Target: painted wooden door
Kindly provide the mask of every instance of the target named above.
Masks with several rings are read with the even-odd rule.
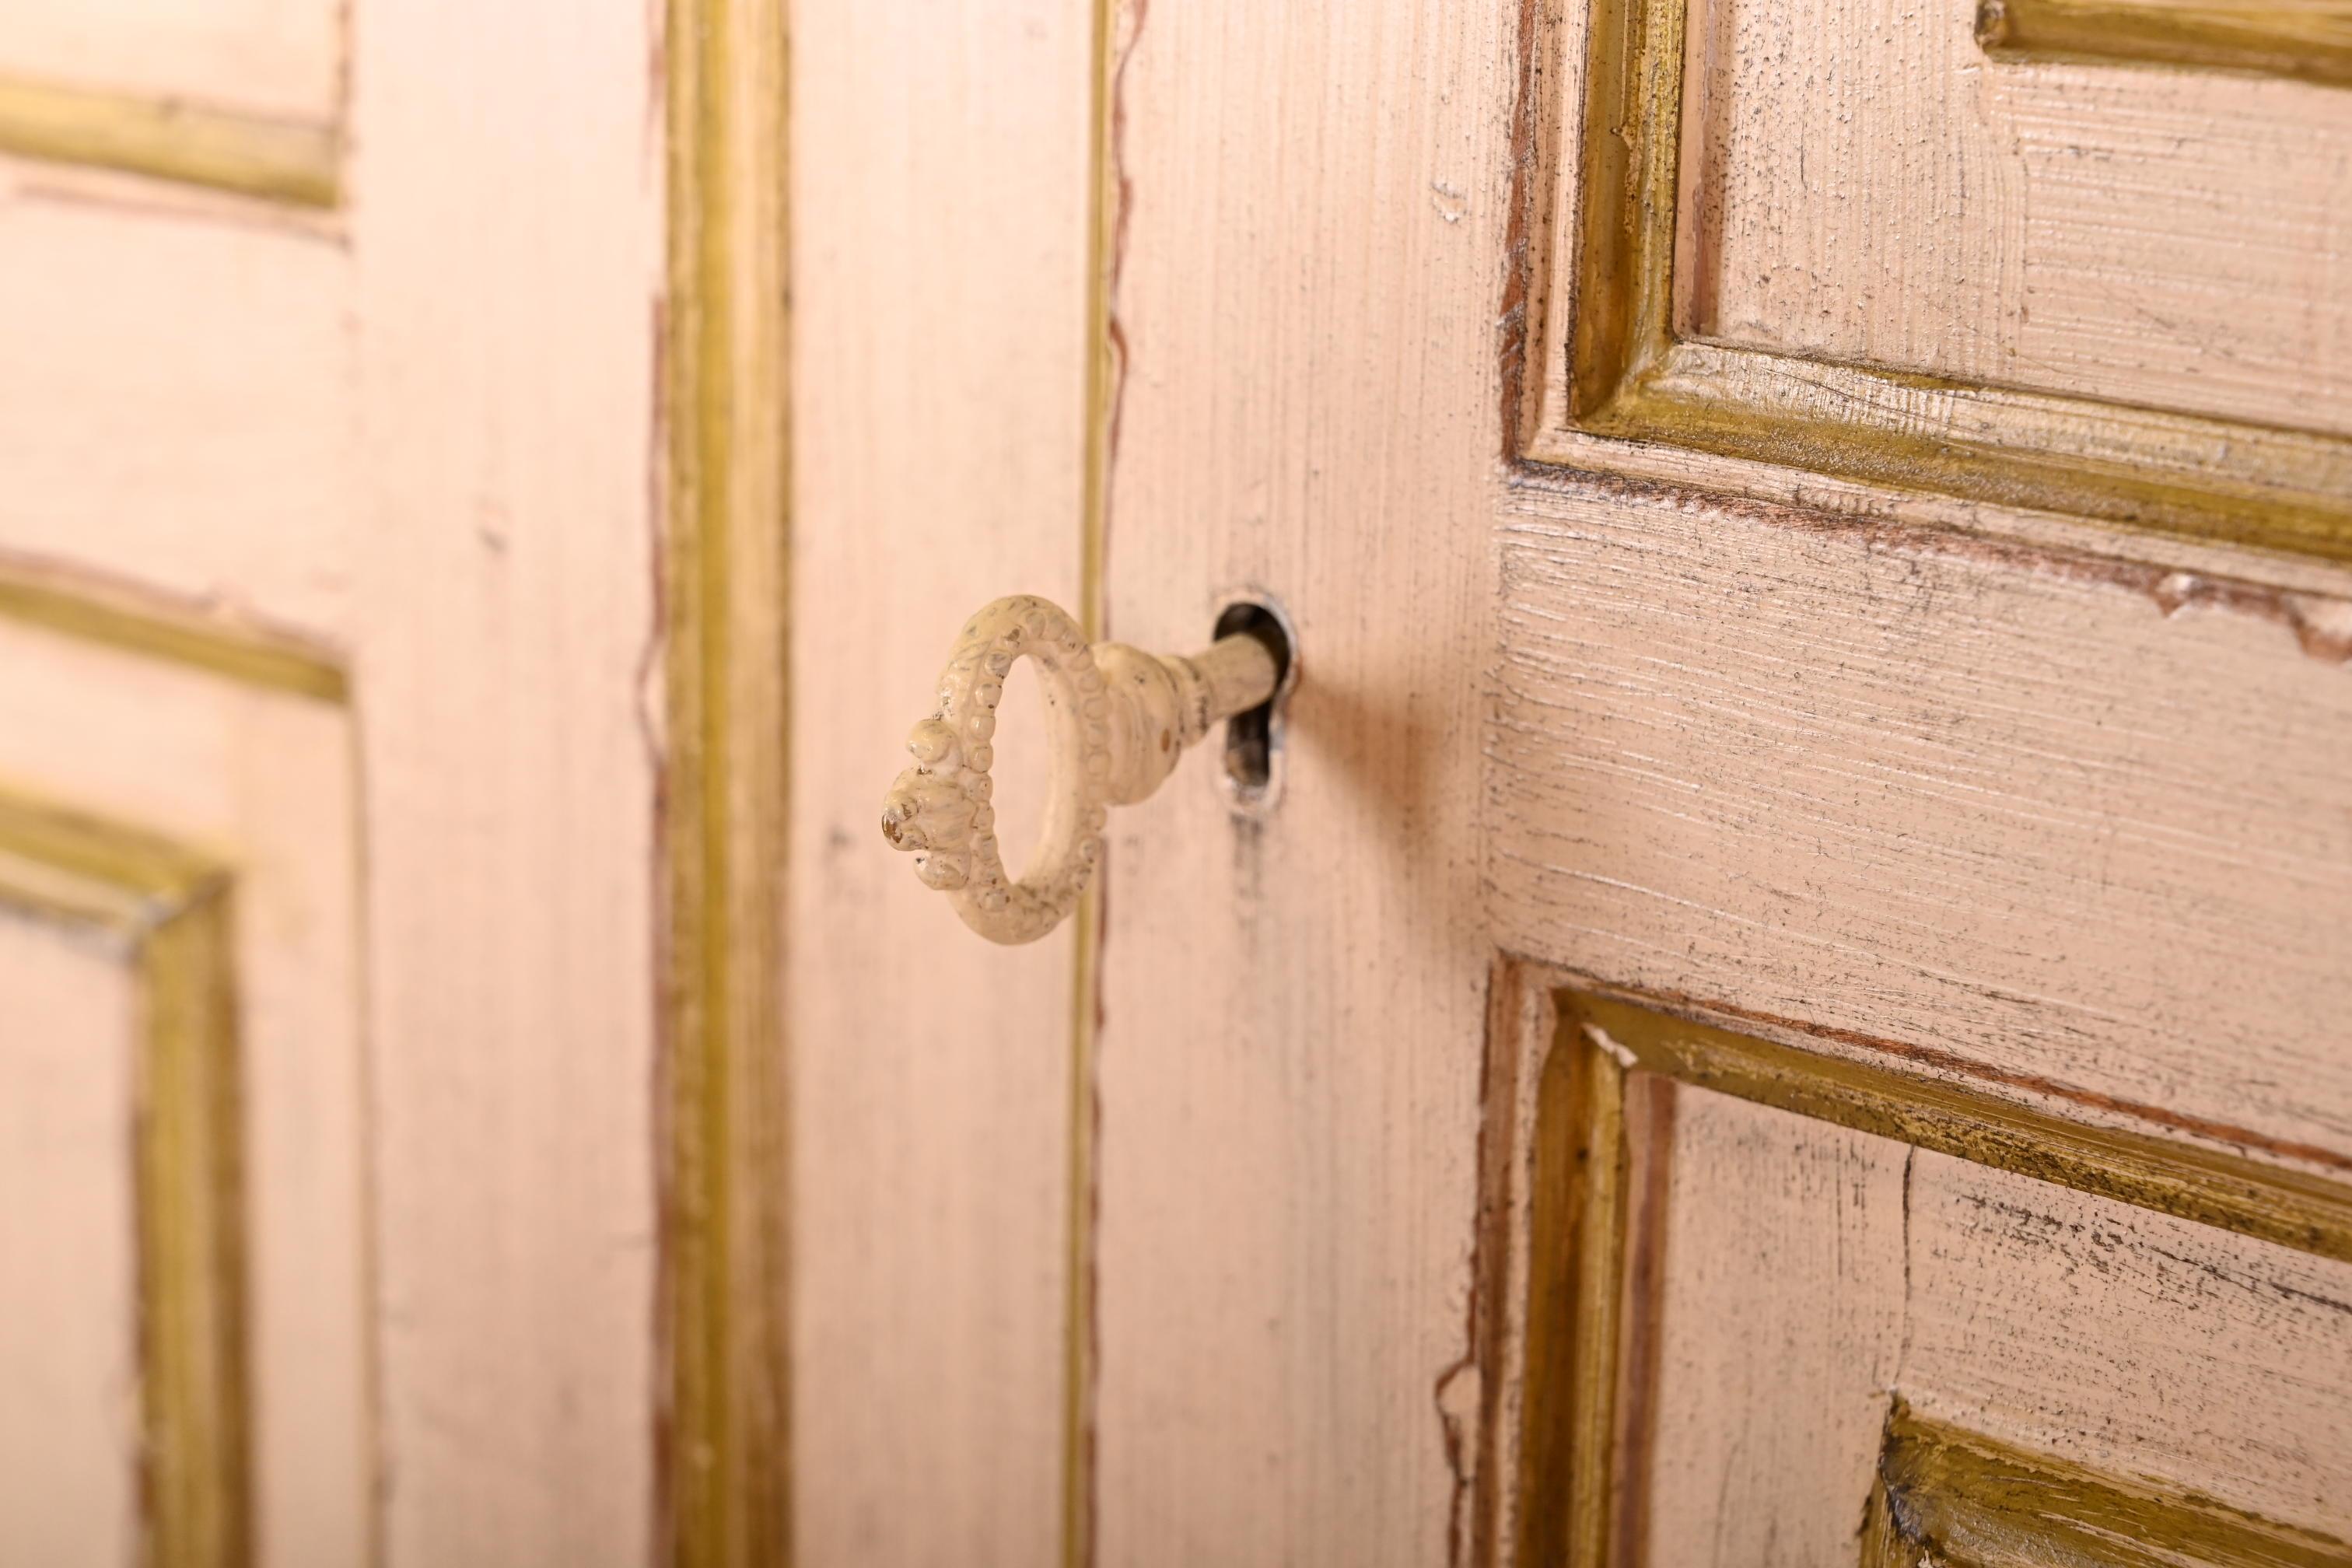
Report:
[[[765,1274],[759,1209],[772,1188],[739,1169],[769,1066],[773,820],[782,358],[777,345],[782,19],[733,6],[284,0],[22,0],[0,13],[0,1563],[222,1568],[746,1561],[782,1537],[781,1461],[756,1413],[775,1407],[759,1297],[723,1307],[729,1279]]]
[[[1123,3],[795,10],[796,581],[804,653],[847,639],[873,655],[856,684],[800,698],[787,990],[794,1066],[794,1507],[805,1561],[1747,1564],[2352,1562],[2352,109],[2341,6],[1573,0]],[[1121,642],[1185,651],[1236,592],[1278,598],[1300,637],[1278,802],[1238,814],[1198,756],[1146,804],[1113,813],[1102,885],[1071,932],[1032,949],[990,949],[874,840],[870,815],[961,617],[1007,591],[1052,595]]]

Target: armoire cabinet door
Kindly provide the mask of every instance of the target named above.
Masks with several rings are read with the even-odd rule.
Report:
[[[867,1472],[803,1516],[825,1555],[1056,1542],[1069,1562],[1701,1563],[2352,1561],[2352,396],[2346,385],[2347,136],[2343,17],[2117,1],[1811,7],[1796,0],[1576,0],[1572,5],[1130,3],[1100,8],[1092,63],[1006,51],[1021,102],[1079,105],[1094,177],[1064,204],[1010,208],[1083,245],[1092,339],[1043,367],[1008,361],[1004,397],[1077,409],[1079,468],[1057,555],[1022,559],[974,490],[927,504],[889,489],[860,541],[920,585],[877,632],[897,673],[880,742],[937,695],[928,683],[969,616],[997,594],[1043,594],[1104,645],[1202,647],[1237,596],[1277,604],[1297,631],[1276,793],[1224,788],[1212,738],[1146,801],[1110,809],[1095,894],[1043,949],[1072,953],[1075,1006],[1030,999],[1034,948],[997,954],[898,860],[877,871],[870,814],[903,759],[814,789],[907,951],[958,967],[958,1005],[1031,1031],[985,1047],[1026,1096],[1019,1114],[959,1116],[948,1076],[908,1128],[811,1133],[924,1181],[797,1200],[899,1241],[859,1254],[861,1275],[822,1249],[800,1280],[841,1345],[880,1364],[900,1345],[946,1392],[959,1434],[982,1391],[1022,1412],[1019,1440],[961,1451],[939,1509],[928,1478]],[[796,253],[803,297],[845,303],[864,261],[887,253],[892,299],[930,308],[985,287],[971,316],[931,340],[953,386],[1011,317],[1066,335],[1075,299],[966,268],[1031,242],[941,196],[954,246]],[[1005,198],[1081,142],[1074,133],[1016,173],[971,129],[999,123],[996,90],[908,108],[821,90],[801,165],[896,170],[919,204],[936,181]],[[802,365],[810,426],[912,458],[933,426],[895,423],[891,310],[835,311]],[[919,1288],[959,1251],[949,1213],[997,1223],[1027,1282],[981,1309]],[[898,58],[848,6],[811,6],[821,66]],[[849,464],[818,458],[799,488],[800,536],[817,537],[849,495]],[[885,1281],[904,1304],[887,1338],[861,1339],[827,1287]],[[1069,1062],[1066,1118],[1040,1134],[1039,1040]],[[803,1430],[850,1404],[826,1373],[800,1385]],[[884,1085],[814,1046],[830,1094]],[[1066,1178],[1062,1237],[1042,1236],[1034,1194]],[[914,1047],[943,1076],[983,1037]]]

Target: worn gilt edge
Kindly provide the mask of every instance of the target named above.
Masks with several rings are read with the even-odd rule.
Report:
[[[0,152],[37,160],[97,167],[300,207],[331,209],[342,202],[342,135],[339,125],[258,115],[162,97],[142,97],[0,76]]]
[[[2100,1474],[2052,1457],[2031,1453],[1919,1417],[1898,1397],[1893,1402],[1863,1530],[1861,1568],[1931,1568],[1932,1564],[1990,1560],[2096,1565],[2100,1568],[2160,1568],[2188,1561],[2224,1568],[2344,1568],[2352,1563],[2352,1548],[2334,1538],[2263,1520],[2191,1491]]]
[[[305,637],[267,627],[234,623],[149,592],[11,557],[0,556],[0,616],[60,635],[220,676],[243,685],[336,704],[350,700],[349,677],[341,658]]]
[[[141,992],[141,1106],[134,1145],[138,1220],[146,1560],[156,1568],[242,1568],[253,1560],[250,1389],[244,1256],[239,1042],[236,1011],[232,869],[224,863],[150,833],[0,788],[0,901],[34,918],[103,931],[130,953]],[[333,653],[293,633],[233,623],[147,591],[20,559],[0,558],[0,618],[272,693],[341,705],[350,701],[348,671]]]
[[[143,1560],[156,1568],[243,1568],[253,1560],[247,1319],[243,1237],[241,1122],[231,870],[225,865],[157,836],[0,788],[0,906],[69,927],[96,927],[123,946],[138,989],[134,1172]]]
[[[1704,1021],[1702,1005],[1613,988],[1531,960],[1501,958],[1492,983],[1481,1134],[1481,1194],[1474,1252],[1474,1297],[1496,1304],[1486,1322],[1474,1302],[1472,1345],[1482,1378],[1472,1550],[1453,1556],[1486,1568],[1538,1563],[1591,1568],[1620,1560],[1641,1509],[1652,1326],[1627,1321],[1654,1312],[1658,1222],[1675,1088],[1699,1087],[2340,1261],[2352,1261],[2352,1185],[2277,1164],[2179,1137],[2081,1121],[1917,1068],[1894,1042],[1878,1042],[1877,1061],[1804,1048],[1762,1037],[1779,1031],[1760,1019],[1736,1029]]]
[[[2337,87],[2352,85],[2352,12],[2323,5],[2293,5],[2275,0],[1979,0],[1974,31],[1979,46],[1998,58],[2164,66],[2268,75]]]
[[[1129,216],[1121,89],[1127,64],[1148,13],[1149,0],[1092,0],[1089,7],[1087,294],[1084,308],[1078,622],[1090,643],[1108,637],[1107,563],[1113,482],[1127,365],[1117,300]],[[1097,1230],[1099,1210],[1097,1043],[1102,1022],[1103,950],[1108,881],[1107,868],[1082,889],[1073,922],[1065,1225],[1060,1555],[1064,1568],[1088,1568],[1096,1557]]]
[[[1531,100],[1559,70],[1565,28],[1550,17],[1531,24],[1522,74],[1520,157],[1549,160],[1519,181],[1505,293],[1522,307],[1506,314],[1505,409],[1518,408],[1515,459],[1525,466],[1612,464],[1612,451],[1663,447],[1797,469],[2018,513],[2053,515],[2133,531],[2352,565],[2351,442],[2340,437],[1678,340],[1672,321],[1686,0],[1597,0],[1589,23],[1577,142],[1571,153],[1559,113]],[[1994,19],[2002,37],[2075,0],[2025,0],[2027,22]],[[1580,203],[1572,214],[1559,198],[1574,156]],[[1565,321],[1557,296],[1561,277],[1572,280]]]
[[[667,149],[667,283],[661,331],[663,378],[655,445],[662,482],[659,564],[664,716],[656,826],[662,891],[657,1155],[662,1184],[657,1314],[663,1384],[655,1436],[663,1559],[684,1568],[768,1568],[789,1561],[786,1083],[782,994],[782,894],[787,822],[788,390],[786,381],[786,44],[782,9],[742,0],[667,0],[659,76]]]

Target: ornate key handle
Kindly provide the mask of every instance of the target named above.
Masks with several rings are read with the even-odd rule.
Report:
[[[938,712],[915,725],[907,742],[917,764],[899,774],[885,801],[881,830],[894,847],[915,855],[917,875],[929,886],[947,892],[965,922],[988,940],[1009,944],[1034,941],[1071,912],[1099,861],[1107,805],[1141,802],[1169,775],[1181,752],[1223,719],[1269,700],[1279,677],[1274,653],[1254,636],[1227,636],[1194,658],[1159,657],[1115,642],[1088,647],[1079,626],[1058,606],[1033,595],[1013,595],[989,604],[963,627],[940,681]],[[1025,655],[1036,664],[1046,710],[1051,778],[1044,829],[1032,864],[1017,881],[1008,878],[995,837],[991,773],[997,706],[1011,663]]]

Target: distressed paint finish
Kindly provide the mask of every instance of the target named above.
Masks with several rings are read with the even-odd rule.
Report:
[[[1117,104],[1126,249],[1111,306],[1125,351],[1106,541],[1106,635],[1145,647],[1186,647],[1208,634],[1222,594],[1255,583],[1279,596],[1298,628],[1302,679],[1291,700],[1286,796],[1264,821],[1235,818],[1216,785],[1214,759],[1199,757],[1110,825],[1099,1007],[1097,1561],[1115,1563],[1444,1562],[1470,1473],[1459,1444],[1478,1400],[1465,1366],[1488,938],[1476,855],[1478,693],[1493,604],[1486,542],[1497,446],[1495,345],[1507,213],[1514,6],[1405,3],[1341,6],[1163,2],[1129,7]]]
[[[1898,1385],[1921,1414],[2032,1451],[2060,1453],[2104,1473],[2159,1477],[2274,1521],[2352,1538],[2352,1263],[2305,1255],[2104,1199],[2066,1199],[2026,1178],[1923,1150],[1915,1160],[1910,1210],[1912,1302]]]
[[[1705,53],[1715,15],[1683,0],[1602,0],[1563,17],[1538,12],[1517,117],[1518,214],[1511,267],[1514,304],[1504,407],[1513,448],[1538,461],[1661,476],[1696,472],[1728,489],[1878,510],[1921,512],[2013,537],[2045,539],[2071,520],[2171,536],[2168,552],[2210,542],[2310,554],[2337,565],[2352,558],[2352,516],[2342,504],[2345,440],[2329,421],[2331,371],[2287,363],[2280,386],[2300,431],[2212,416],[2222,406],[2192,391],[2143,408],[2101,400],[2095,376],[2018,386],[1966,369],[1974,351],[1914,366],[1918,353],[1949,345],[1917,333],[1885,333],[1895,363],[1823,359],[1806,325],[1765,324],[1716,340],[1711,229],[1687,221],[1720,198],[1727,175],[1707,162],[1706,132],[1713,117]],[[2094,222],[2099,198],[2131,203],[2146,182],[2097,186],[2053,204],[2091,247],[2065,266],[2111,268],[2100,247],[2132,248],[2145,218]],[[2202,389],[2229,383],[2237,345],[2235,319],[2174,342],[2159,363]],[[2034,306],[2022,273],[1995,290],[1997,322],[1969,316],[1951,330],[1968,343],[2000,341],[2008,322],[2067,317],[2064,300]],[[2287,224],[2291,288],[2323,286],[2342,249],[2325,214],[2315,247],[2305,222]],[[1934,311],[1943,293],[1930,256],[1885,291],[1891,311]],[[1953,181],[1981,195],[1990,183],[1949,148],[1932,173],[1897,178],[1901,200]],[[2221,169],[2233,159],[2227,118],[2215,114],[2176,138]],[[1828,200],[1763,229],[1832,227],[1842,201]],[[2193,279],[2189,289],[2218,294],[2270,279],[2252,262],[2249,279]],[[1825,134],[1837,142],[1862,118],[1832,104]],[[2256,110],[2244,124],[2275,137],[2279,114]],[[1870,498],[1836,493],[1851,479],[1897,493]],[[2127,294],[2088,289],[2092,316]],[[2264,557],[2241,552],[2234,572],[2263,572]],[[1744,460],[1728,466],[1681,460],[1700,453]],[[2031,82],[2074,67],[2023,67]],[[1943,500],[1923,509],[1901,500],[1910,490]],[[1959,89],[1907,95],[1931,106]],[[2110,543],[2108,552],[2147,550],[2145,541]],[[2315,91],[2271,81],[2256,88],[2279,92]],[[1971,288],[2002,269],[1977,265]],[[2324,169],[2295,185],[2299,200]]]
[[[2203,68],[2127,69],[2094,63],[1988,62],[1976,37],[1976,0],[1852,5],[1691,0],[1684,121],[1683,332],[1745,346],[2266,424],[2352,435],[2352,103],[2340,89]]]
[[[902,772],[884,801],[881,830],[895,848],[912,853],[919,879],[949,896],[965,923],[988,940],[1015,945],[1043,937],[1075,910],[1099,862],[1108,806],[1144,801],[1213,725],[1273,700],[1279,674],[1273,647],[1249,635],[1226,636],[1195,656],[1157,656],[1116,642],[1088,646],[1082,629],[1066,612],[1033,595],[1012,595],[984,605],[960,632],[939,683],[940,707],[911,730],[907,745],[917,764]],[[1001,855],[992,774],[1005,681],[1020,658],[1036,668],[1045,710],[1045,798],[1034,857],[1015,878]]]
[[[658,16],[645,5],[402,3],[354,8],[352,234],[363,482],[345,503],[357,513],[352,658],[368,807],[368,942],[385,1557],[391,1566],[484,1563],[645,1563],[655,1551],[657,1376],[656,784],[664,763],[655,349],[665,247],[663,79],[652,70]]]
[[[2185,1562],[2227,1568],[2335,1568],[2352,1561],[2352,1549],[2340,1540],[2270,1523],[2197,1494],[2099,1473],[1921,1419],[1898,1400],[1890,1414],[1864,1532],[1862,1568],[1927,1568],[1936,1563],[1958,1561],[1990,1568],[2022,1568],[2060,1560],[2091,1568],[2168,1568]]]
[[[2342,1261],[2352,1261],[2352,1185],[2266,1162],[2249,1161],[2241,1147],[2200,1147],[2179,1135],[2095,1123],[2070,1104],[2059,1114],[2016,1093],[2028,1085],[2005,1083],[1998,1099],[1966,1077],[1925,1076],[1883,1044],[1845,1057],[1661,1014],[1638,1002],[1588,994],[1576,998],[1572,1014],[1591,1041],[1633,1068],[1937,1152],[1946,1153]]]
[[[1222,588],[1255,581],[1283,595],[1301,625],[1304,661],[1286,814],[1239,828],[1184,774],[1111,831],[1102,987],[1096,1472],[1099,1552],[1108,1560],[1321,1553],[1374,1562],[1468,1551],[1461,1498],[1509,1490],[1471,1469],[1480,1405],[1508,1409],[1541,1346],[1491,1393],[1459,1370],[1489,1285],[1436,1219],[1473,1212],[1480,988],[1495,947],[1790,1023],[1820,1050],[1887,1054],[2105,1129],[2241,1148],[2304,1177],[2341,1169],[2352,1088],[2326,1028],[2345,1000],[2336,938],[2352,911],[2342,660],[2352,628],[2340,567],[2231,548],[2225,517],[2255,492],[2280,542],[2340,553],[2340,445],[2291,433],[2222,448],[2213,426],[1917,388],[1931,419],[1894,397],[1883,417],[1933,447],[1937,418],[1975,418],[2011,466],[2006,491],[1938,496],[1894,446],[1873,476],[1905,492],[1545,426],[1537,455],[1800,500],[1780,507],[1495,464],[1509,365],[1486,358],[1519,243],[1501,175],[1505,134],[1579,110],[1576,77],[1537,57],[1520,100],[1507,17],[1433,19],[1401,5],[1372,16],[1129,9],[1115,123],[1126,248],[1111,305],[1125,358],[1106,544],[1109,635],[1174,642]],[[1454,771],[1475,744],[1454,723],[1484,687],[1482,797]],[[2160,449],[2174,468],[2104,502],[2105,450],[2118,472]],[[1558,123],[1528,138],[1536,188],[1557,169]],[[1801,440],[1747,452],[1787,468],[1822,459]],[[1564,198],[1549,218],[1573,259],[1578,207]],[[2100,518],[2170,529],[2161,539],[2084,524]],[[1538,287],[1554,321],[1575,301]]]
[[[1981,1546],[2009,1504],[1990,1483],[1928,1503],[1902,1451],[1915,1415],[1967,1445],[2045,1457],[2045,1562],[2077,1552],[2104,1528],[2191,1552],[2112,1561],[2342,1563],[2352,1497],[2345,1411],[2352,1367],[2352,1261],[2274,1244],[2256,1215],[2205,1224],[2168,1212],[2161,1149],[2139,1152],[2140,1182],[2094,1194],[2003,1142],[2021,1113],[1981,1089],[1961,1092],[1914,1069],[1882,1070],[1881,1103],[1944,1108],[1976,1131],[1928,1149],[1830,1120],[1853,1065],[1798,1047],[1769,1080],[1745,1075],[1739,1064],[1780,1047],[1625,1001],[1560,990],[1553,1005],[1499,1013],[1489,1080],[1542,1083],[1535,1097],[1503,1088],[1491,1100],[1481,1290],[1501,1301],[1479,1353],[1494,1378],[1479,1453],[1518,1489],[1484,1487],[1477,1562],[1805,1563],[1852,1558],[1858,1527],[1887,1551],[1953,1520]],[[2127,1516],[2065,1479],[2086,1471],[2140,1479]],[[1496,988],[1528,997],[1547,973],[1509,965]],[[2041,1113],[2053,1152],[2081,1135],[2055,1110]],[[2016,1543],[2037,1528],[2021,1513],[1993,1531]]]
[[[1488,1028],[1543,1030],[1525,954],[1852,1062],[1891,1063],[2108,1133],[2242,1152],[2275,1187],[2352,1166],[2352,1081],[2336,1044],[2352,896],[2336,208],[2309,178],[2254,174],[2282,217],[2149,260],[2133,185],[2030,169],[2018,268],[1961,268],[1925,250],[1857,321],[1766,286],[1740,326],[1775,355],[1685,342],[1619,426],[1559,417],[1572,297],[1521,265],[1592,244],[1559,122],[1581,122],[1578,77],[1525,29],[1564,8],[1381,4],[796,7],[790,161],[801,247],[778,275],[776,57],[700,50],[760,6],[358,4],[351,54],[230,48],[222,78],[163,78],[139,38],[104,78],[27,56],[5,190],[4,457],[0,772],[202,841],[236,864],[255,1056],[261,1555],[293,1562],[774,1560],[908,1562],[1456,1561],[1532,1531],[1586,1552],[1612,1528],[1670,1561],[1709,1496],[1784,1544],[1853,1527],[1885,1435],[1863,1416],[1889,1383],[2008,1445],[2216,1489],[2311,1530],[2341,1531],[2342,1454],[2342,1260],[1969,1164],[1906,1127],[1900,1342],[1885,1371],[1888,1144],[1816,1120],[1793,1151],[1769,1110],[1598,1055],[1581,1089],[1480,1049]],[[1088,637],[1197,647],[1225,594],[1253,584],[1282,598],[1304,639],[1282,809],[1237,821],[1195,761],[1114,830],[1100,949],[980,947],[870,842],[873,793],[956,618],[987,593],[1034,590],[1083,608]],[[2331,89],[2032,62],[1969,68],[2177,124],[2219,174],[2336,116]],[[210,177],[58,140],[57,107],[162,126],[150,90],[295,130],[297,175]],[[1822,268],[1864,251],[1818,186],[1743,187],[1731,143],[1691,174],[1714,267],[1769,229]],[[1790,1394],[1705,1337],[1744,1263],[1754,1290],[1883,1289],[1822,1320],[1779,1298],[1750,1314],[1790,1337]],[[1575,1433],[1574,1518],[1513,1482],[1549,1390],[1607,1386]],[[1570,1243],[1511,1231],[1530,1194],[1604,1207],[1547,1327],[1506,1308]],[[1510,1139],[1549,1088],[1583,1108],[1582,1177]],[[1995,167],[1906,160],[1865,131],[1844,166],[1936,195]],[[2246,374],[2213,324],[2131,325],[2210,291],[2250,295]],[[1958,369],[2163,403],[2134,416],[1944,382]],[[1875,51],[1832,34],[1786,40],[1869,99]],[[2161,1405],[2182,1380],[2262,1429],[2238,1447]],[[1643,479],[1513,470],[1525,378],[1543,458]],[[1805,358],[1849,344],[1934,372],[1917,384]],[[110,1028],[77,981],[44,1019]],[[1787,1236],[1790,1275],[1736,1250],[1751,1232]],[[2067,279],[2123,262],[2122,307]],[[1835,1475],[1770,1478],[1773,1454],[1820,1456]],[[365,1147],[374,1176],[304,1161]],[[1965,58],[1959,16],[1922,45]],[[769,1098],[789,1037],[794,1098]]]
[[[2352,1492],[2345,1418],[2352,1359],[2351,1268],[1961,1161],[1685,1089],[1667,1237],[1666,1351],[1658,1363],[1658,1420],[1650,1506],[1654,1562],[1717,1564],[1822,1562],[1849,1551],[1880,1468],[1883,1423],[1895,1399],[1949,1427],[2005,1446],[2214,1500],[2281,1532],[2336,1538],[2326,1554],[2276,1561],[2347,1562]],[[1751,1307],[1727,1319],[1718,1304],[1736,1298]]]
[[[802,671],[792,710],[793,790],[783,970],[792,1062],[792,1412],[795,1560],[803,1563],[1054,1563],[1063,1548],[1073,928],[1022,949],[999,948],[974,936],[876,837],[877,797],[900,766],[908,721],[934,702],[941,654],[978,603],[1016,590],[1081,606],[1088,251],[1089,6],[1055,0],[902,7],[821,0],[793,7],[793,665]],[[1016,666],[994,770],[999,807],[1033,810],[1044,789],[1042,726],[1028,725]]]
[[[1874,1462],[1902,1345],[1906,1149],[1895,1142],[1744,1104],[1719,1094],[1679,1092],[1663,1237],[1668,1274],[1658,1302],[1660,1350],[1654,1367],[1633,1373],[1652,1383],[1647,1562],[1695,1568],[1796,1568],[1853,1560],[1853,1529],[1874,1477]]]
[[[262,1556],[329,1564],[364,1563],[373,1528],[363,1066],[360,1036],[360,822],[350,713],[332,696],[340,672],[316,651],[55,572],[10,581],[0,598],[0,785],[47,804],[32,823],[64,816],[136,826],[100,837],[136,845],[160,834],[225,885],[207,912],[212,973],[180,965],[175,1011],[193,1017],[191,997],[234,998],[235,1018],[233,1090],[240,1202],[218,1221],[239,1233],[236,1313],[251,1378],[232,1426],[250,1424],[250,1441],[193,1444],[180,1470],[216,1492],[214,1466],[233,1458],[255,1478],[244,1535]],[[208,1544],[179,1528],[193,1504],[153,1513],[162,1562],[236,1561],[216,1532]],[[140,1297],[157,1323],[195,1265],[182,1229],[176,1274],[159,1279],[149,1247]],[[141,926],[173,907],[151,870],[117,898]],[[177,1118],[194,1113],[189,1089],[151,1080],[158,1110]],[[125,1181],[132,1180],[131,1105],[117,1105]],[[15,1026],[74,1027],[11,1010],[0,1037]],[[166,1397],[133,1378],[121,1391],[132,1403]],[[152,990],[133,952],[123,984]],[[178,1398],[205,1394],[204,1379],[182,1380]],[[117,1047],[91,1037],[92,1055]]]
[[[2266,73],[2343,86],[2352,85],[2352,11],[2337,0],[1997,0],[1979,6],[1975,27],[1979,41],[1993,56],[2141,62]]]
[[[2351,997],[2341,934],[2352,919],[2352,681],[2267,619],[2069,558],[1982,548],[1964,537],[1828,522],[1805,512],[1694,501],[1611,485],[1526,485],[1503,520],[1501,696],[1488,737],[1494,907],[1507,947],[1624,984],[1806,1024],[1836,1053],[1842,1032],[2083,1106],[2266,1150],[2267,1157],[2339,1175],[2352,1159],[2352,1070],[2336,1026]]]

